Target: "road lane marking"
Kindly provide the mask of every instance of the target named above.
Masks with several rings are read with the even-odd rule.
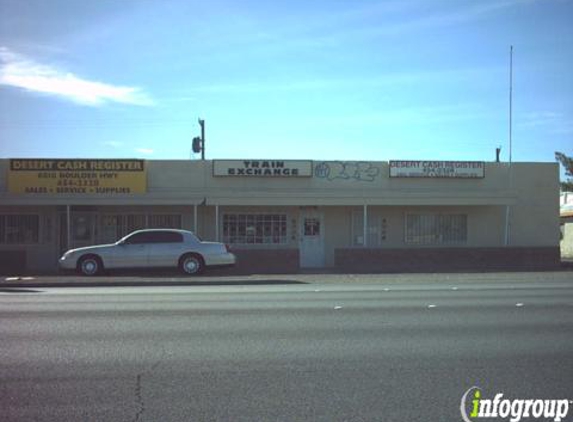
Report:
[[[432,309],[430,308],[436,308],[436,305],[434,304],[429,304],[431,305],[428,305],[428,308]]]
[[[522,303],[518,303],[514,306],[518,307],[522,307],[525,305]]]
[[[341,308],[343,307],[338,305],[334,307],[334,310],[338,310],[343,309]]]

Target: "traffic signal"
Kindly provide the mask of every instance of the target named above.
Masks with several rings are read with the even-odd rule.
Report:
[[[194,137],[192,143],[192,149],[194,153],[198,153],[202,151],[202,141],[200,137]]]

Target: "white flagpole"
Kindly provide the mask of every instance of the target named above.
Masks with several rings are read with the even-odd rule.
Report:
[[[508,168],[509,176],[509,189],[511,195],[512,183],[512,64],[513,46],[510,46],[510,55],[509,78],[509,170]],[[505,240],[504,242],[505,246],[508,246],[510,241],[510,204],[506,205],[505,228]]]

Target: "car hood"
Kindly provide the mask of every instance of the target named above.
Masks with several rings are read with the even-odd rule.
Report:
[[[116,247],[116,244],[103,244],[101,245],[96,245],[84,247],[77,248],[69,250],[65,253],[73,253],[94,252],[104,252]]]

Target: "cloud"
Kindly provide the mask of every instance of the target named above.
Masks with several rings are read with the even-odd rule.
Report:
[[[486,66],[482,67],[462,68],[440,70],[425,70],[413,72],[387,73],[372,77],[324,78],[318,79],[304,79],[280,81],[270,81],[242,82],[225,84],[203,85],[194,87],[193,92],[198,93],[221,94],[246,94],[268,92],[286,92],[357,88],[370,88],[393,87],[400,85],[410,85],[418,83],[428,84],[445,78],[451,83],[455,81],[469,81],[487,74],[491,74],[505,69],[504,67],[494,66]]]
[[[122,142],[116,141],[106,141],[102,143],[104,144],[103,145],[111,147],[116,149],[122,146],[123,144]]]
[[[149,148],[137,148],[134,150],[142,154],[149,155],[153,154],[154,152],[154,150]]]
[[[360,10],[353,7],[341,13],[322,16],[318,19],[311,15],[312,21],[305,21],[298,25],[280,32],[280,38],[272,37],[266,40],[268,49],[274,51],[278,45],[283,49],[299,50],[303,48],[320,49],[327,47],[332,47],[352,41],[371,39],[376,39],[386,36],[397,36],[408,33],[464,24],[493,15],[502,13],[507,10],[541,3],[545,0],[484,0],[476,1],[472,0],[447,2],[442,2],[444,7],[440,7],[440,2],[431,3],[424,0],[408,0],[404,1],[376,3]],[[373,18],[369,23],[363,21],[369,18]],[[272,32],[277,34],[277,29]],[[305,34],[301,38],[300,33]],[[381,21],[385,22],[382,26]]]
[[[516,117],[516,123],[518,128],[525,130],[539,129],[548,131],[553,134],[568,134],[573,133],[573,125],[571,122],[563,113],[545,110],[528,112]]]
[[[21,88],[29,91],[58,96],[83,105],[98,106],[112,102],[142,106],[148,106],[153,105],[153,101],[144,91],[136,87],[116,86],[100,82],[86,80],[78,77],[72,73],[61,70],[55,67],[38,63],[26,57],[16,53],[5,47],[0,47],[0,84]]]

